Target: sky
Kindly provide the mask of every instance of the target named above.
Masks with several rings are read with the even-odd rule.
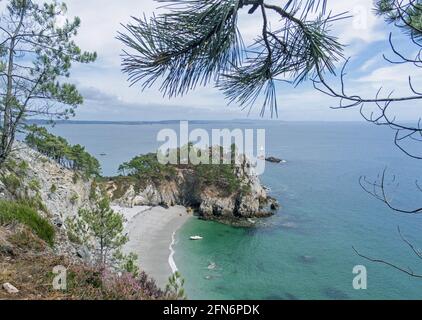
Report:
[[[117,32],[123,30],[122,24],[130,22],[133,16],[139,17],[163,12],[159,3],[153,0],[67,0],[68,16],[79,16],[83,22],[76,40],[83,50],[96,51],[99,59],[91,65],[74,65],[70,81],[76,83],[85,100],[84,105],[78,108],[76,120],[124,120],[141,121],[179,119],[228,119],[259,118],[260,105],[256,106],[250,114],[235,105],[228,106],[223,94],[210,84],[206,87],[200,87],[185,96],[171,99],[164,98],[156,86],[142,92],[139,85],[130,87],[126,75],[121,72],[121,54],[124,46],[116,39]],[[381,85],[387,90],[394,87],[396,95],[409,94],[408,83],[408,75],[412,75],[417,86],[417,76],[422,79],[420,71],[408,65],[391,65],[382,58],[383,53],[392,57],[388,41],[388,34],[393,30],[393,39],[404,52],[413,53],[417,50],[412,47],[400,31],[387,26],[382,19],[373,15],[373,0],[344,1],[328,0],[328,7],[334,14],[348,11],[352,18],[339,22],[332,26],[332,31],[346,47],[345,56],[351,58],[348,70],[348,86],[350,94],[356,92],[373,97]],[[281,82],[277,87],[279,110],[278,120],[292,121],[349,121],[362,120],[358,110],[334,110],[329,107],[337,106],[337,101],[315,91],[309,82],[295,88]],[[246,42],[253,40],[263,25],[259,15],[249,15],[242,13],[240,17],[239,28]],[[404,121],[420,117],[420,105],[400,105],[400,116]],[[276,26],[278,20],[271,16],[271,25]],[[332,85],[338,85],[338,79],[333,78]],[[268,113],[263,119],[271,119]],[[281,1],[266,1],[274,3]]]

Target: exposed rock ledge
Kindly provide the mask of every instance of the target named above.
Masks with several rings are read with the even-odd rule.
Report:
[[[142,206],[140,205],[169,207],[176,205],[181,205],[193,208],[202,219],[217,220],[224,223],[245,225],[249,218],[271,216],[278,207],[277,201],[270,197],[255,173],[249,161],[243,161],[242,165],[236,165],[234,169],[236,177],[241,181],[239,189],[231,193],[216,186],[210,185],[201,188],[197,187],[197,177],[192,169],[176,168],[176,174],[169,180],[158,183],[149,182],[142,184],[133,183],[133,181],[116,178],[111,178],[107,185],[107,189],[114,204],[125,207]]]

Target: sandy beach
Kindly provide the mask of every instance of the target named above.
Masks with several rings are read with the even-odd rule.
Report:
[[[181,206],[177,206],[166,209],[162,207],[151,207],[141,206],[129,208],[114,206],[113,209],[123,214],[127,220],[125,229],[129,237],[129,241],[124,248],[124,252],[128,253],[132,252],[138,254],[138,264],[140,268],[155,279],[160,287],[164,288],[170,275],[177,270],[172,257],[173,255],[172,247],[175,233],[191,216],[186,212],[186,208]]]

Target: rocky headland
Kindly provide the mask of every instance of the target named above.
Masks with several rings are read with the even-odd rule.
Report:
[[[243,158],[235,164],[223,164],[219,165],[211,164],[195,166],[189,165],[171,165],[167,168],[160,167],[163,173],[159,178],[146,175],[140,175],[136,174],[109,178],[107,182],[107,190],[114,204],[125,207],[142,206],[158,206],[171,207],[177,205],[181,205],[193,210],[201,218],[236,225],[248,225],[251,218],[259,218],[271,216],[278,207],[277,201],[270,197],[257,176],[251,163],[245,156],[238,156]]]
[[[85,275],[95,274],[92,263],[94,254],[87,245],[72,237],[67,221],[76,216],[81,208],[94,208],[99,195],[108,194],[112,203],[112,208],[123,215],[126,221],[124,230],[129,236],[129,241],[123,251],[139,253],[138,264],[154,278],[162,289],[170,272],[174,272],[174,266],[169,266],[170,242],[178,228],[194,213],[201,219],[213,220],[237,226],[249,227],[255,224],[255,218],[268,217],[278,208],[277,202],[269,196],[254,171],[254,167],[246,157],[235,163],[216,165],[162,165],[158,163],[154,154],[139,156],[122,165],[122,175],[110,178],[104,178],[97,175],[89,176],[76,169],[72,169],[21,142],[16,142],[13,154],[0,172],[0,206],[21,216],[21,220],[12,221],[0,213],[0,266],[6,273],[0,274],[0,282],[15,286],[19,292],[11,293],[0,289],[0,299],[13,297],[55,299],[80,298],[86,288],[84,283]],[[51,269],[57,265],[69,265],[79,281],[67,295],[44,289],[49,287]],[[154,298],[167,297],[146,274],[141,277],[146,281],[140,285],[155,289],[153,293],[138,290],[142,295],[135,298]],[[133,299],[112,287],[107,292],[89,286],[90,298],[107,298],[109,294]],[[110,285],[119,287],[121,279],[112,277]],[[36,227],[24,216],[27,211],[36,222]],[[35,284],[32,274],[41,280]],[[87,156],[89,165],[94,160]],[[154,251],[156,256],[145,256]],[[143,243],[138,243],[140,233]]]

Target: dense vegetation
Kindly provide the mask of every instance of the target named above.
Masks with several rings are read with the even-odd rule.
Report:
[[[175,168],[170,165],[164,165],[158,162],[156,154],[150,153],[149,154],[137,156],[132,159],[128,162],[126,162],[119,166],[119,171],[121,174],[136,177],[141,179],[148,180],[155,182],[159,182],[172,177],[176,173]]]
[[[217,165],[209,164],[201,164],[197,166],[196,165],[195,170],[198,187],[202,189],[209,185],[215,186],[230,193],[232,193],[239,189],[240,185],[240,181],[235,174],[234,168],[232,164],[221,164]]]
[[[24,141],[32,148],[33,148],[42,154],[54,160],[67,168],[80,171],[87,177],[100,175],[101,168],[97,159],[86,152],[85,148],[78,144],[76,145],[70,145],[64,138],[56,136],[48,132],[46,128],[33,125],[27,127],[28,133]]]
[[[0,225],[4,225],[9,224],[14,222],[21,223],[25,225],[31,229],[38,237],[45,241],[50,245],[53,245],[54,241],[55,232],[53,226],[45,219],[40,216],[35,209],[25,204],[20,204],[22,203],[0,200]]]
[[[123,163],[119,168],[120,173],[130,179],[136,178],[137,181],[147,181],[157,183],[170,180],[177,173],[177,169],[182,169],[191,170],[194,174],[197,190],[202,190],[206,187],[213,186],[224,192],[233,193],[241,187],[241,182],[236,175],[234,159],[229,163],[212,164],[212,159],[213,149],[209,148],[209,164],[202,163],[195,165],[189,162],[188,164],[181,164],[181,149],[177,148],[168,151],[169,155],[173,153],[177,160],[177,164],[163,164],[159,162],[157,155],[152,153],[144,155],[137,156],[128,162]],[[185,148],[189,151],[193,151],[193,145],[189,144],[181,148]],[[220,147],[221,161],[224,155],[222,148]],[[197,153],[205,152],[205,150],[195,149]],[[120,177],[120,180],[123,184],[123,177]],[[233,151],[234,146],[230,147]]]
[[[23,178],[27,176],[28,164],[26,161],[21,161],[13,159],[9,157],[0,170],[0,181],[4,187],[17,202],[24,204],[36,210],[40,210],[46,212],[46,208],[42,200],[40,192],[40,185],[38,180],[34,179],[25,184]]]
[[[143,272],[136,274],[129,272],[116,273],[109,269],[105,269],[75,261],[71,261],[66,257],[56,255],[49,250],[45,250],[45,244],[29,229],[12,227],[5,229],[0,226],[0,283],[10,282],[21,291],[12,298],[21,300],[43,299],[54,300],[143,300],[184,299],[184,294],[181,286],[183,282],[178,275],[173,276],[165,290],[159,288],[153,279]],[[67,265],[67,289],[58,291],[53,288],[52,284],[54,275],[51,270],[58,265]],[[5,290],[0,290],[0,300],[11,298]]]

